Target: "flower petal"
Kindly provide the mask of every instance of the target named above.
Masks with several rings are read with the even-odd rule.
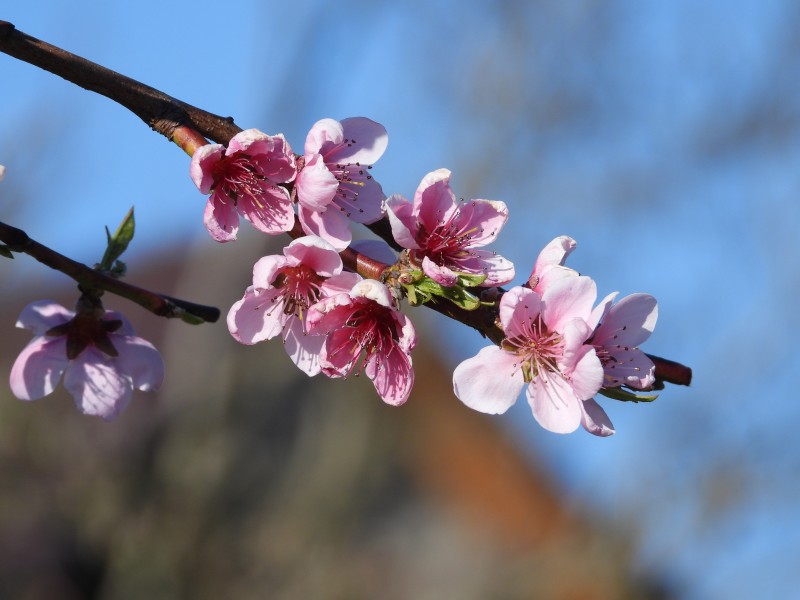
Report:
[[[587,400],[595,395],[603,384],[604,371],[599,359],[597,357],[594,348],[588,345],[583,347],[583,352],[579,354],[579,358],[574,368],[568,373],[571,385],[575,396],[581,400]]]
[[[244,195],[239,198],[237,207],[239,212],[258,230],[268,234],[274,235],[290,231],[294,224],[294,210],[287,190],[281,186],[273,185],[264,189],[263,193],[256,198]]]
[[[655,380],[655,367],[652,361],[639,348],[623,347],[613,347],[605,346],[610,358],[604,365],[605,376],[603,385],[607,387],[616,387],[624,384],[637,389],[645,389],[651,386]]]
[[[540,252],[528,281],[530,287],[534,290],[537,286],[538,282],[545,270],[551,266],[556,266],[563,265],[569,255],[575,249],[577,244],[575,240],[568,236],[559,236],[547,244],[544,249]]]
[[[282,330],[287,317],[283,311],[283,295],[281,290],[269,289],[257,295],[251,285],[246,291],[242,299],[233,304],[227,316],[227,323],[229,331],[236,340],[243,344],[250,345],[276,337]]]
[[[297,195],[300,205],[310,210],[321,212],[325,210],[333,199],[339,186],[339,181],[324,163],[323,158],[320,154],[315,154],[308,158],[303,169],[297,174],[296,185]]]
[[[571,386],[561,374],[551,372],[534,378],[527,390],[527,397],[535,418],[543,428],[556,433],[572,433],[580,425],[582,416],[581,401],[576,396]]]
[[[11,389],[14,395],[21,400],[36,400],[53,392],[69,362],[66,355],[66,336],[51,338],[41,336],[33,339],[22,351],[15,361],[12,367],[9,381]]]
[[[606,437],[614,434],[615,430],[608,416],[602,407],[594,400],[594,399],[590,399],[582,402],[582,413],[581,424],[585,430],[594,435],[602,437]]]
[[[319,236],[333,246],[338,252],[347,248],[352,238],[349,221],[338,209],[334,208],[319,213],[299,205],[298,215],[303,231],[308,234]]]
[[[16,323],[16,327],[30,330],[36,335],[42,335],[52,328],[69,322],[76,314],[57,303],[51,300],[39,300],[26,305],[20,314]]]
[[[214,240],[222,243],[236,240],[239,226],[239,216],[235,204],[231,201],[217,201],[215,194],[208,198],[205,210],[204,217],[204,223],[209,233]]]
[[[342,124],[335,120],[330,118],[325,118],[316,122],[312,127],[307,135],[304,148],[304,153],[306,157],[313,154],[320,154],[324,147],[329,147],[333,144],[338,144],[342,142],[344,136]]]
[[[416,216],[413,213],[413,204],[398,194],[395,194],[386,199],[385,204],[387,214],[391,227],[393,236],[398,245],[404,248],[411,249],[419,249],[420,247],[415,238],[417,230]]]
[[[342,209],[348,218],[358,223],[367,224],[375,222],[384,216],[384,201],[385,197],[381,185],[373,179],[362,176],[353,175],[350,182],[346,181],[340,181],[338,193],[333,198],[334,203]]]
[[[423,179],[415,193],[412,212],[418,223],[417,228],[421,228],[428,232],[434,231],[441,223],[447,221],[458,208],[458,204],[449,184],[451,172],[446,169],[439,169],[426,175]]]
[[[497,235],[508,219],[508,209],[505,202],[480,199],[475,199],[466,202],[460,203],[459,208],[460,213],[459,220],[462,229],[471,231],[470,236],[470,246],[475,247],[484,246],[495,241]]]
[[[388,135],[383,125],[364,117],[352,117],[341,120],[343,136],[349,142],[345,145],[340,146],[326,156],[326,162],[332,161],[345,164],[361,163],[363,165],[373,165],[384,153],[388,144]]]
[[[302,264],[312,269],[319,275],[325,277],[330,277],[342,272],[342,260],[338,253],[331,244],[317,236],[306,236],[293,240],[284,250],[284,254],[287,258],[290,265],[295,266]]]
[[[470,248],[468,252],[468,258],[458,263],[454,266],[454,270],[461,270],[465,272],[479,274],[484,274],[488,276],[481,285],[481,287],[490,287],[502,285],[507,283],[514,279],[515,273],[514,263],[492,251],[480,249],[474,249]]]
[[[465,360],[456,367],[453,376],[454,393],[462,402],[472,409],[489,414],[501,414],[506,412],[516,401],[524,385],[522,370],[515,363],[517,357],[494,346],[489,346],[482,349],[475,357]]]
[[[451,287],[457,283],[457,274],[445,266],[437,265],[426,256],[422,259],[422,268],[425,274],[432,279],[443,286],[447,287]]]
[[[117,370],[115,363],[106,355],[90,346],[70,363],[64,374],[64,386],[73,397],[79,409],[85,414],[99,416],[106,420],[112,420],[122,412],[129,402],[132,392],[131,380],[126,376]]]
[[[158,390],[163,382],[165,369],[163,360],[158,350],[149,342],[137,336],[112,335],[111,338],[118,355],[114,361],[114,366],[120,373],[129,377],[134,388],[145,392]]]
[[[609,308],[596,332],[593,343],[600,346],[611,344],[630,347],[639,345],[648,339],[655,327],[658,315],[657,299],[647,294],[638,293],[627,296]]]
[[[305,331],[304,323],[297,317],[289,319],[283,331],[284,347],[287,354],[297,367],[308,375],[313,376],[317,375],[321,369],[319,357],[326,338],[321,336],[308,335]]]
[[[545,322],[551,331],[561,331],[564,323],[573,318],[582,318],[585,322],[589,320],[594,302],[596,298],[596,284],[591,278],[584,276],[568,277],[559,280],[548,286],[542,294],[542,299],[544,306],[542,313]]]
[[[399,406],[407,401],[414,383],[414,375],[410,357],[397,346],[392,346],[391,350],[385,355],[379,355],[375,352],[370,353],[367,359],[365,370],[366,375],[372,380],[376,390],[384,402],[393,406]]]
[[[190,176],[193,181],[201,193],[205,194],[209,194],[214,186],[213,166],[221,160],[225,152],[225,147],[220,144],[208,144],[198,147],[193,154],[190,165]]]

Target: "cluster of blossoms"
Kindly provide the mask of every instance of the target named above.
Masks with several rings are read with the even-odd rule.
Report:
[[[655,298],[636,293],[615,303],[616,292],[598,302],[595,282],[563,264],[576,245],[570,237],[560,236],[543,248],[525,285],[502,290],[516,275],[513,263],[485,247],[494,241],[509,217],[505,203],[486,199],[458,200],[450,187],[450,171],[441,168],[424,176],[411,201],[399,195],[386,196],[369,171],[386,149],[388,139],[384,127],[364,117],[341,120],[321,119],[309,131],[302,156],[295,156],[285,138],[251,129],[235,135],[227,146],[209,143],[194,150],[189,174],[200,191],[209,195],[203,220],[212,238],[220,243],[236,240],[240,216],[267,235],[290,232],[295,239],[278,255],[264,256],[254,265],[252,283],[229,311],[226,322],[233,338],[247,346],[279,336],[290,359],[306,374],[342,378],[364,372],[386,404],[401,405],[409,398],[414,379],[411,354],[416,342],[415,328],[399,307],[404,292],[412,305],[431,300],[453,302],[466,311],[493,305],[502,340],[458,365],[452,378],[455,395],[471,409],[494,414],[506,412],[524,389],[535,419],[550,432],[569,433],[581,426],[599,437],[615,433],[611,421],[594,397],[615,389],[625,399],[639,398],[624,390],[649,390],[655,383],[655,365],[638,347],[650,336],[658,316]],[[61,376],[83,412],[113,419],[124,408],[133,389],[157,389],[164,374],[160,356],[150,344],[135,336],[125,318],[90,305],[73,313],[47,300],[26,307],[17,325],[34,330],[35,337],[17,360],[11,374],[11,387],[21,399],[34,399],[51,392]],[[351,221],[368,224],[387,217],[399,256],[385,242],[352,242]],[[340,253],[351,246],[381,264],[380,280],[345,271]]]
[[[594,435],[605,436],[615,433],[610,419],[593,397],[604,388],[616,388],[624,385],[637,390],[649,389],[655,381],[653,363],[638,347],[653,331],[658,316],[655,298],[645,294],[631,295],[612,305],[617,293],[611,294],[593,307],[597,295],[595,281],[564,266],[564,261],[576,244],[573,239],[563,236],[552,241],[541,253],[526,285],[515,287],[504,294],[499,304],[499,319],[505,338],[499,346],[486,347],[474,357],[461,363],[454,372],[454,391],[462,402],[474,409],[491,414],[503,413],[515,403],[524,387],[535,419],[546,429],[559,433],[570,433],[580,425]]]

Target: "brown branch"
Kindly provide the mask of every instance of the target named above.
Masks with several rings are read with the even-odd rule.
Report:
[[[83,264],[73,260],[33,240],[22,230],[0,222],[0,240],[13,252],[24,253],[51,268],[60,271],[75,280],[84,289],[104,290],[132,301],[156,315],[171,318],[179,318],[193,322],[200,321],[215,322],[219,319],[220,311],[215,307],[201,305],[159,294],[126,283],[103,274]]]
[[[170,139],[175,128],[182,125],[189,125],[206,137],[220,143],[227,143],[231,137],[242,130],[234,122],[232,117],[222,117],[200,109],[171,97],[151,87],[16,30],[13,24],[0,20],[0,51],[55,74],[83,88],[105,96],[130,110],[157,132]]]

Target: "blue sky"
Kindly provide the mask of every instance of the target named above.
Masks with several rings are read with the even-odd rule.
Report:
[[[568,502],[599,510],[609,522],[635,522],[641,539],[640,562],[669,572],[692,598],[785,597],[794,581],[792,560],[800,549],[799,450],[790,425],[799,417],[793,386],[800,364],[796,347],[800,208],[800,98],[792,38],[800,17],[792,1],[709,1],[486,3],[409,2],[388,4],[310,1],[237,3],[222,19],[219,5],[202,2],[153,3],[43,2],[6,8],[3,17],[27,32],[211,111],[235,117],[240,126],[284,133],[298,152],[310,125],[321,117],[369,116],[387,126],[391,145],[374,171],[387,193],[411,195],[425,172],[450,167],[457,195],[505,200],[512,218],[495,248],[516,263],[521,281],[542,246],[556,235],[569,234],[580,243],[569,264],[598,280],[599,293],[648,291],[659,299],[660,320],[647,350],[694,366],[696,383],[689,389],[669,388],[653,406],[609,405],[618,434],[604,441],[579,433],[561,438],[538,429],[523,401],[506,418],[511,432],[552,468],[567,490]],[[188,159],[119,106],[27,65],[0,55],[0,163],[9,167],[0,197],[1,217],[72,257],[92,264],[102,251],[103,225],[115,226],[130,205],[136,204],[138,231],[131,262],[153,245],[204,239],[201,199],[188,178]],[[472,332],[437,319],[453,364],[474,354],[483,344]],[[24,260],[3,264],[3,279],[38,276]]]

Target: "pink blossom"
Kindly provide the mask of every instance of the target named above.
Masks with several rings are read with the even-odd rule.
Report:
[[[283,256],[273,255],[261,258],[255,265],[253,271],[253,284],[247,288],[243,298],[231,307],[227,320],[229,331],[234,338],[243,344],[253,344],[282,335],[286,352],[296,365],[310,376],[320,372],[319,353],[325,338],[306,335],[305,325],[308,308],[319,300],[338,293],[347,293],[361,278],[356,274],[342,271],[342,261],[335,249],[319,237],[309,236],[293,240],[283,251]]]
[[[305,232],[320,236],[339,250],[346,248],[352,239],[349,222],[371,223],[382,218],[384,194],[381,187],[369,173],[369,169],[383,154],[389,142],[385,127],[364,117],[354,117],[338,121],[328,118],[318,121],[311,129],[305,141],[304,165],[297,175],[296,188],[299,220]]]
[[[550,283],[564,277],[578,276],[577,272],[570,268],[564,266],[566,259],[576,247],[576,241],[568,236],[559,236],[546,245],[537,258],[532,272],[528,280],[528,287],[533,290],[542,293]]]
[[[32,330],[35,337],[23,350],[14,363],[10,376],[10,386],[15,396],[22,400],[35,400],[52,393],[63,374],[64,386],[73,397],[79,409],[85,414],[100,416],[106,420],[112,420],[122,412],[129,402],[133,387],[142,391],[154,391],[160,387],[164,374],[164,366],[160,354],[150,343],[135,335],[132,327],[125,317],[115,311],[106,311],[100,315],[82,312],[77,315],[51,300],[41,300],[24,307],[16,326]]]
[[[595,283],[585,275],[556,280],[541,294],[523,287],[514,287],[503,295],[499,308],[499,318],[506,336],[501,345],[485,347],[476,356],[461,363],[454,372],[454,390],[457,397],[468,406],[479,411],[494,414],[503,413],[514,404],[522,389],[527,385],[527,397],[535,418],[544,428],[557,433],[573,432],[582,422],[590,420],[595,408],[592,398],[603,383],[603,370],[594,348],[586,342],[592,331],[587,323],[596,294]]]
[[[617,295],[616,291],[605,298],[594,310],[589,321],[590,326],[597,325],[590,342],[595,348],[604,370],[604,387],[618,387],[622,385],[641,390],[649,388],[655,382],[655,367],[653,362],[637,347],[648,339],[654,329],[657,320],[658,312],[656,299],[648,294],[637,293],[627,296],[615,304],[611,304]]]
[[[201,193],[211,194],[206,205],[204,220],[206,227],[213,239],[219,242],[233,241],[237,237],[240,215],[250,222],[257,229],[270,235],[289,231],[294,225],[294,213],[288,189],[276,184],[287,183],[293,180],[296,174],[295,158],[289,145],[281,134],[271,136],[254,129],[248,129],[235,135],[226,148],[219,144],[210,144],[199,147],[193,155],[190,167],[190,175]]]
[[[456,272],[488,276],[482,285],[487,287],[500,285],[511,281],[514,276],[514,267],[511,262],[491,251],[479,249],[493,241],[508,218],[508,210],[504,202],[478,199],[467,202],[458,202],[449,185],[450,170],[440,169],[425,176],[417,189],[412,204],[398,194],[387,199],[386,204],[394,238],[400,246],[409,249],[412,262],[419,264],[427,276],[444,286],[453,286],[456,282]]]
[[[408,400],[414,378],[410,353],[416,342],[415,330],[410,320],[396,309],[388,289],[382,284],[374,280],[368,279],[360,282],[347,294],[339,294],[320,301],[309,309],[308,333],[326,336],[320,357],[323,372],[330,377],[345,377],[362,368],[373,383],[379,395],[386,403],[397,406]]]

